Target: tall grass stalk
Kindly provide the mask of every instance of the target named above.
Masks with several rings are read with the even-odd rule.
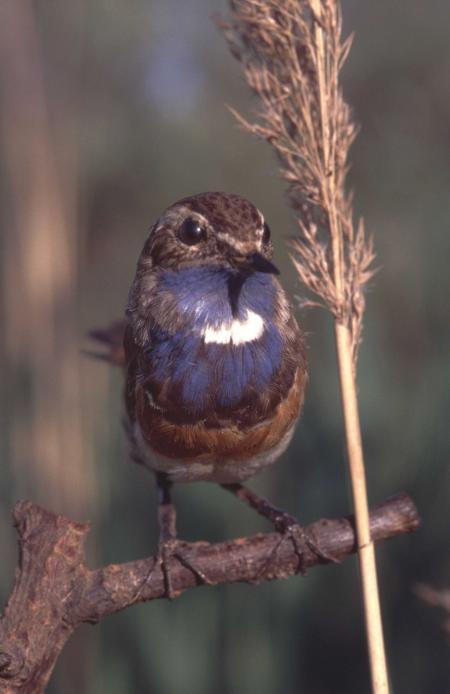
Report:
[[[76,173],[67,138],[63,140],[55,123],[64,122],[62,109],[63,99],[59,98],[45,68],[40,30],[34,5],[26,0],[16,0],[0,4],[0,81],[2,85],[2,98],[0,104],[0,144],[2,148],[2,170],[8,195],[8,231],[4,234],[0,267],[3,283],[0,304],[4,314],[3,335],[5,346],[5,361],[2,365],[6,388],[11,390],[10,415],[10,450],[15,496],[32,494],[42,503],[84,517],[95,495],[91,449],[84,432],[81,399],[82,356],[77,343],[78,221],[76,197]]]
[[[340,73],[350,49],[352,38],[342,39],[341,9],[338,0],[230,0],[231,15],[229,21],[220,23],[232,53],[241,65],[247,82],[258,98],[259,110],[252,123],[231,109],[244,129],[269,143],[274,149],[281,165],[280,175],[287,181],[289,202],[296,215],[299,233],[293,244],[293,261],[299,276],[314,298],[304,303],[325,306],[333,314],[342,404],[349,465],[355,511],[360,569],[373,692],[377,694],[389,692],[374,550],[370,534],[367,495],[355,375],[365,306],[364,287],[373,274],[371,267],[374,254],[371,240],[366,237],[362,220],[354,228],[352,197],[346,190],[349,150],[356,134],[356,128],[340,87]]]

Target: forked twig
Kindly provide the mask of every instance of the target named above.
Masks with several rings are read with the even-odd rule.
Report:
[[[122,610],[136,603],[166,597],[164,574],[160,565],[151,570],[158,558],[152,557],[123,564],[115,564],[92,570],[86,565],[84,545],[90,526],[55,514],[28,501],[21,501],[15,505],[14,518],[19,536],[20,560],[14,587],[0,621],[0,693],[5,694],[40,694],[44,690],[63,646],[81,623],[96,623],[105,616]],[[299,559],[295,548],[290,542],[280,543],[276,565],[267,563],[267,558],[280,540],[276,532],[211,545],[205,542],[186,543],[185,550],[210,583],[257,582],[290,576],[299,571]],[[401,494],[372,509],[371,526],[375,540],[387,539],[416,529],[421,524],[414,504],[406,494]],[[355,551],[354,521],[352,517],[317,521],[306,529],[317,537],[324,550],[340,560]],[[182,563],[172,559],[171,575],[175,592],[179,594],[199,584],[199,576]],[[323,562],[305,545],[302,565],[308,568]]]

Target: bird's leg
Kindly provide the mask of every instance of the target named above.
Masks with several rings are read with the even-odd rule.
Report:
[[[184,550],[186,544],[177,538],[176,525],[176,510],[171,498],[171,491],[172,483],[165,473],[156,473],[156,477],[158,493],[158,525],[159,529],[158,550],[155,561],[137,592],[136,600],[139,598],[145,585],[149,582],[156,568],[161,568],[163,572],[166,596],[170,599],[176,598],[176,592],[173,588],[170,563],[173,557],[193,573],[200,583],[210,584],[210,582],[202,571],[195,567],[189,560]]]
[[[253,508],[261,515],[271,522],[277,532],[281,534],[280,540],[275,546],[268,559],[269,564],[272,562],[279,548],[284,541],[291,540],[299,560],[299,570],[302,574],[306,573],[304,565],[304,547],[306,546],[321,559],[333,562],[337,561],[334,557],[322,551],[315,538],[300,525],[296,518],[271,504],[267,499],[257,494],[248,488],[238,483],[221,484],[221,486],[226,490]],[[267,568],[264,566],[263,571]]]

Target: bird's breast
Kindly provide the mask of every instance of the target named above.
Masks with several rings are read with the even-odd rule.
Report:
[[[249,460],[278,445],[297,416],[305,382],[306,370],[303,341],[281,286],[271,277],[256,273],[243,283],[237,298],[230,290],[228,275],[215,269],[193,268],[185,272],[166,273],[157,282],[150,297],[147,325],[148,338],[135,351],[128,370],[129,409],[132,420],[136,419],[149,447],[173,460],[201,456],[233,460],[243,457]]]
[[[269,385],[281,362],[283,339],[276,326],[263,321],[257,313],[250,313],[242,320],[234,320],[213,326],[208,324],[199,331],[192,329],[170,334],[154,331],[151,349],[148,354],[147,380],[155,402],[163,409],[170,410],[175,407],[179,416],[200,417],[212,411],[236,407],[245,398],[251,398],[251,392],[259,392]]]
[[[305,381],[305,372],[298,367],[292,386],[285,399],[279,403],[271,417],[253,427],[242,427],[238,425],[229,425],[219,428],[208,428],[203,421],[192,424],[179,424],[168,421],[164,414],[152,408],[144,388],[139,388],[137,394],[137,438],[151,467],[159,471],[166,472],[173,481],[209,480],[219,482],[227,482],[243,480],[251,476],[261,468],[275,461],[288,445],[303,401]]]

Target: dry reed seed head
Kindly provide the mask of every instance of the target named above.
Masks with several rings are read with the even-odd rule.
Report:
[[[233,110],[237,120],[244,129],[271,144],[278,156],[281,177],[288,182],[288,199],[298,219],[299,239],[294,245],[294,264],[301,280],[311,292],[317,295],[338,320],[345,322],[351,330],[355,359],[360,338],[365,303],[363,294],[364,286],[373,274],[370,268],[374,255],[371,242],[366,240],[362,223],[354,233],[352,195],[346,193],[345,186],[348,169],[348,152],[357,132],[349,106],[344,101],[339,82],[339,74],[350,50],[353,36],[341,39],[342,17],[338,0],[230,0],[231,17],[224,30],[231,52],[240,62],[247,82],[258,98],[258,108],[255,120],[249,122]]]
[[[388,692],[388,680],[377,585],[375,561],[368,519],[367,498],[355,383],[349,368],[351,356],[355,370],[364,309],[364,286],[370,276],[373,251],[360,225],[355,236],[351,198],[345,192],[348,152],[356,132],[348,106],[344,102],[339,83],[339,74],[349,50],[351,39],[341,40],[342,21],[339,0],[231,0],[233,20],[228,40],[241,48],[240,57],[245,77],[259,98],[260,111],[254,123],[239,120],[248,131],[267,140],[276,151],[281,162],[282,176],[289,181],[288,192],[290,203],[298,218],[299,238],[294,244],[294,264],[300,278],[309,290],[319,297],[336,318],[336,338],[347,439],[347,445],[358,532],[361,570],[373,692]]]

